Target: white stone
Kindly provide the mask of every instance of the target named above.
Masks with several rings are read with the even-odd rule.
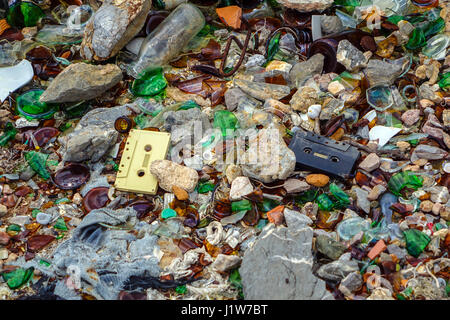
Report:
[[[308,109],[307,116],[308,114],[309,118],[314,119],[318,118],[320,114],[322,108],[321,105],[317,104],[313,104],[315,105],[311,105]]]
[[[248,177],[241,176],[234,179],[231,185],[230,194],[230,199],[233,201],[242,199],[242,197],[252,192],[253,191],[253,187]]]

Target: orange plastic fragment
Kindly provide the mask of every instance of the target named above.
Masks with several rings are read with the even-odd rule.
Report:
[[[370,251],[368,254],[369,259],[373,260],[376,257],[387,248],[387,247],[384,241],[380,239]]]
[[[11,28],[12,27],[8,24],[6,19],[1,19],[0,22],[0,35],[4,33],[7,29]]]
[[[241,25],[241,20],[242,10],[240,7],[236,6],[226,6],[228,7],[216,8],[216,12],[222,22],[231,27],[235,29],[239,29]]]

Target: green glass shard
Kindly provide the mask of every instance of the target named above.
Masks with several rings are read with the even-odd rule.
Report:
[[[19,288],[25,284],[30,280],[32,276],[34,271],[34,267],[31,267],[27,269],[19,268],[13,271],[7,273],[3,273],[2,276],[4,280],[7,284],[10,289],[15,289]]]
[[[220,110],[215,112],[214,117],[213,127],[221,130],[223,137],[226,137],[230,135],[230,131],[235,132],[233,131],[239,127],[239,122],[236,116],[231,112],[227,110]]]
[[[4,132],[0,137],[0,146],[6,146],[9,141],[13,140],[17,133],[17,131],[11,122],[8,122],[5,127]]]
[[[20,1],[10,7],[7,14],[7,22],[12,26],[21,28],[26,27],[32,27],[36,26],[39,20],[45,16],[44,13],[40,7],[31,2],[25,1]]]
[[[406,243],[406,248],[408,252],[408,253],[417,258],[423,251],[432,239],[429,236],[422,232],[416,229],[409,229],[404,231],[404,235]]]
[[[438,33],[445,28],[445,21],[440,16],[439,18],[427,24],[423,29],[424,36],[427,38]]]
[[[156,68],[154,69],[148,70],[142,73],[133,83],[131,87],[131,91],[135,96],[146,97],[157,96],[155,95],[161,94],[167,85],[167,81],[163,74],[162,68]]]
[[[266,63],[271,61],[279,49],[279,42],[281,37],[281,33],[279,33],[272,37],[271,39],[268,46]]]
[[[19,225],[15,224],[12,224],[8,226],[6,230],[8,232],[10,231],[19,232],[21,231],[21,227]]]
[[[208,181],[206,182],[199,182],[197,186],[197,192],[202,194],[207,193],[214,190],[215,186],[214,184]]]
[[[252,208],[252,204],[249,200],[245,199],[241,200],[232,202],[231,204],[232,212],[237,212],[247,210],[251,210]]]
[[[54,226],[54,228],[60,230],[67,231],[68,229],[65,222],[63,218],[59,218],[56,222]]]
[[[394,174],[391,178],[388,183],[388,187],[391,192],[398,196],[399,196],[402,189],[406,187],[416,190],[421,187],[423,182],[423,178],[414,174],[413,172],[409,171],[405,171]]]
[[[30,152],[25,153],[25,158],[28,163],[33,170],[41,177],[46,180],[50,178],[50,174],[46,168],[46,163],[49,156],[49,155],[34,151],[30,151]]]
[[[448,88],[450,88],[450,72],[447,72],[443,74],[441,79],[438,84],[440,88],[447,91]]]
[[[329,211],[330,211],[334,208],[334,204],[333,202],[328,195],[324,193],[317,197],[316,202],[318,205],[320,210]]]
[[[415,28],[411,34],[410,38],[408,42],[405,46],[408,50],[415,50],[420,48],[426,45],[426,40],[425,35],[422,29],[420,28]]]
[[[175,291],[179,294],[185,294],[187,291],[186,285],[181,285],[177,287],[176,287]]]
[[[334,198],[337,200],[335,204],[336,208],[343,208],[347,207],[350,203],[349,196],[337,185],[335,183],[331,183],[329,189]]]
[[[57,108],[55,107],[39,101],[40,97],[44,91],[40,89],[36,89],[25,92],[17,98],[17,112],[28,120],[45,119],[50,119],[56,111]]]
[[[196,102],[192,100],[188,100],[182,104],[178,110],[186,110],[194,108],[201,108]]]

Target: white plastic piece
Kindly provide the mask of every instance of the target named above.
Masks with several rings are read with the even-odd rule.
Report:
[[[10,93],[20,88],[29,82],[34,77],[34,72],[32,66],[30,62],[24,59],[19,63],[13,66],[0,68],[0,102],[2,102],[8,97]]]
[[[399,128],[382,126],[374,126],[369,132],[369,139],[372,141],[378,140],[378,148],[380,148],[386,144],[393,137],[403,129]]]

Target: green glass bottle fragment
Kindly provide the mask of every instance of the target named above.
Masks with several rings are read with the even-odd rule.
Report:
[[[301,205],[304,204],[308,202],[313,202],[316,198],[318,193],[318,189],[314,188],[304,192],[300,195],[295,197],[295,202],[297,205]]]
[[[30,152],[25,153],[25,158],[28,163],[33,170],[41,177],[46,180],[50,178],[50,174],[46,168],[46,163],[49,156],[49,155],[34,151],[30,151]]]
[[[331,183],[329,189],[331,193],[337,201],[335,206],[338,208],[343,208],[347,207],[350,203],[349,197],[339,186],[334,183]]]
[[[35,89],[37,90],[31,90],[21,95],[17,99],[17,110],[19,114],[23,116],[28,120],[32,121],[38,119],[50,119],[56,111],[56,107],[47,104],[39,101],[40,97],[45,90]]]
[[[443,74],[442,79],[438,82],[440,88],[447,91],[447,90],[450,86],[450,72],[445,72],[447,73]]]
[[[424,32],[421,28],[415,28],[411,34],[410,38],[408,42],[405,46],[408,50],[415,50],[420,48],[426,45],[426,40]]]
[[[239,127],[239,123],[237,117],[231,112],[227,110],[220,110],[215,112],[214,117],[213,127],[221,130],[223,137],[226,137],[230,135],[230,131],[235,132],[233,131]]]
[[[19,225],[15,224],[12,224],[8,226],[6,230],[8,232],[12,231],[15,232],[19,232],[21,231],[21,227]]]
[[[208,182],[199,182],[199,184],[197,186],[197,192],[203,194],[214,190],[215,186],[213,183],[206,181]]]
[[[36,26],[39,20],[45,16],[45,15],[41,8],[33,3],[28,1],[20,1],[10,7],[7,14],[7,20],[8,24],[12,25],[12,26],[21,28],[26,27],[32,27]]]
[[[328,195],[324,193],[324,194],[319,195],[316,200],[316,202],[318,205],[320,210],[329,211],[330,211],[334,208],[334,204],[333,202]]]
[[[423,182],[423,178],[414,174],[413,172],[409,171],[405,171],[394,174],[391,178],[388,183],[388,187],[391,192],[399,197],[402,189],[406,187],[416,190],[421,187]]]
[[[432,239],[429,236],[422,232],[416,229],[409,229],[404,231],[404,235],[406,243],[406,248],[408,252],[408,253],[417,258],[423,251]]]
[[[231,204],[232,212],[238,212],[246,210],[251,210],[252,208],[252,204],[249,200],[245,199],[241,200],[232,202]]]
[[[277,33],[274,37],[272,37],[269,43],[267,51],[267,56],[266,63],[271,61],[279,49],[279,42],[281,37],[281,33]]]
[[[177,110],[187,110],[193,108],[201,108],[196,102],[192,100],[189,100],[185,102],[180,106],[181,107]]]
[[[9,141],[13,140],[17,133],[17,131],[16,129],[11,122],[8,122],[5,127],[4,132],[0,137],[0,146],[6,146]]]
[[[390,16],[387,20],[387,21],[397,25],[401,20],[404,20],[404,17],[400,15],[394,15]]]
[[[186,285],[181,285],[177,287],[176,287],[175,291],[179,294],[185,294],[187,291]]]
[[[54,226],[54,228],[60,230],[67,231],[68,229],[65,222],[63,218],[59,218],[56,222]]]
[[[31,267],[27,269],[19,268],[7,273],[3,273],[2,276],[4,280],[7,284],[10,289],[16,289],[27,283],[31,278],[33,274],[35,268]]]
[[[425,38],[427,38],[438,33],[445,28],[445,21],[440,16],[439,18],[429,23],[424,27],[423,26],[423,31]]]
[[[167,85],[167,81],[163,74],[162,68],[156,68],[144,72],[134,81],[131,87],[131,91],[135,96],[146,97],[157,96],[155,95],[161,94]]]

